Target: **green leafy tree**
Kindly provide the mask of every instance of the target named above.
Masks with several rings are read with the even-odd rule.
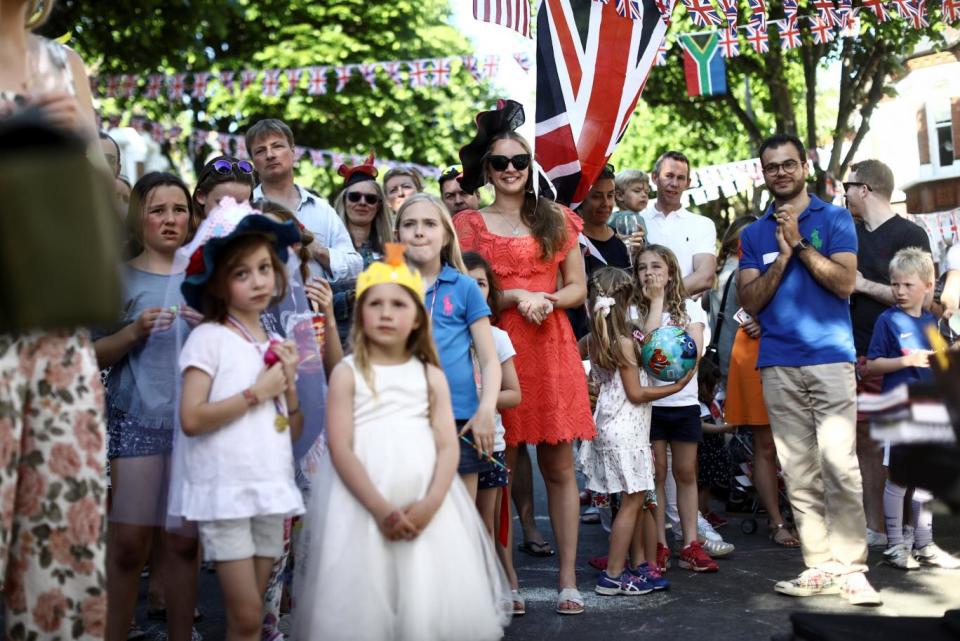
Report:
[[[137,113],[156,120],[237,133],[263,117],[280,117],[292,126],[298,145],[365,155],[371,148],[380,157],[439,167],[457,162],[457,151],[471,134],[474,114],[494,100],[487,84],[477,82],[459,62],[453,62],[449,86],[417,88],[398,86],[381,71],[373,88],[356,72],[341,92],[334,91],[337,83],[333,69],[338,65],[448,57],[470,54],[468,43],[450,23],[448,0],[398,0],[388,3],[342,0],[333,3],[304,0],[144,0],[134,5],[105,3],[92,12],[89,3],[64,0],[45,31],[49,35],[71,34],[71,43],[100,74],[136,73],[145,79],[148,74],[176,71],[210,71],[212,88],[206,101],[185,97],[181,105],[164,98],[158,100],[118,98],[103,100],[104,111]],[[262,97],[260,79],[240,92],[238,72],[236,93],[216,90],[215,76],[222,70],[330,66],[327,94],[318,96],[307,95],[307,78],[301,78],[298,89],[288,94],[286,79],[281,80],[278,97]],[[314,169],[306,158],[297,169],[301,180],[328,194],[340,183],[334,168]]]

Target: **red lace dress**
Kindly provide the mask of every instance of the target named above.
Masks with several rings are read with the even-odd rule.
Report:
[[[595,426],[590,410],[586,379],[573,332],[564,310],[556,310],[539,326],[525,320],[515,308],[503,310],[499,326],[508,333],[517,353],[514,361],[521,387],[522,401],[519,407],[501,410],[507,443],[512,446],[522,443],[555,443],[595,437]],[[534,236],[514,237],[500,236],[489,232],[481,214],[473,209],[458,214],[454,222],[463,251],[476,251],[490,263],[503,290],[520,289],[552,293],[556,291],[559,266],[570,250],[577,246],[582,221],[568,209],[564,208],[568,238],[563,248],[549,261],[542,260],[540,245]]]

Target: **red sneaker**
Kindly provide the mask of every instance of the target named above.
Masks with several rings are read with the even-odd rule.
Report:
[[[608,563],[608,556],[604,555],[605,556],[599,556],[593,557],[588,560],[588,564],[598,570],[602,571],[606,570]]]
[[[694,541],[683,549],[680,554],[679,566],[685,569],[689,569],[696,572],[717,572],[719,568],[716,562],[703,550],[702,546],[698,541]]]
[[[670,559],[671,553],[669,548],[661,543],[658,542],[657,546],[656,561],[657,570],[662,574],[670,567]]]
[[[724,518],[717,514],[712,511],[710,511],[703,515],[705,519],[709,522],[712,527],[717,528],[724,526],[729,522]]]

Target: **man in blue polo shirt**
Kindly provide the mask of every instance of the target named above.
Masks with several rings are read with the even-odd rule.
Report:
[[[841,593],[853,604],[878,605],[881,599],[865,578],[867,553],[861,479],[856,452],[856,409],[855,354],[849,305],[857,274],[857,238],[851,214],[844,209],[827,204],[806,192],[807,162],[804,146],[797,137],[781,133],[765,140],[759,152],[765,182],[774,200],[765,215],[742,231],[738,295],[744,309],[757,318],[762,329],[759,358],[765,399],[777,450],[799,532],[806,570],[796,579],[776,583],[775,591],[792,596]]]

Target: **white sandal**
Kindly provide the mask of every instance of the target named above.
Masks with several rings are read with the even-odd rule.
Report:
[[[574,587],[567,587],[560,590],[557,601],[556,612],[562,615],[577,615],[581,614],[585,611],[584,606],[584,600],[578,589]],[[575,603],[578,607],[570,609],[564,609],[559,606],[566,602]]]
[[[520,593],[518,589],[511,590],[512,610],[512,616],[522,616],[526,614],[525,605],[525,601]]]

